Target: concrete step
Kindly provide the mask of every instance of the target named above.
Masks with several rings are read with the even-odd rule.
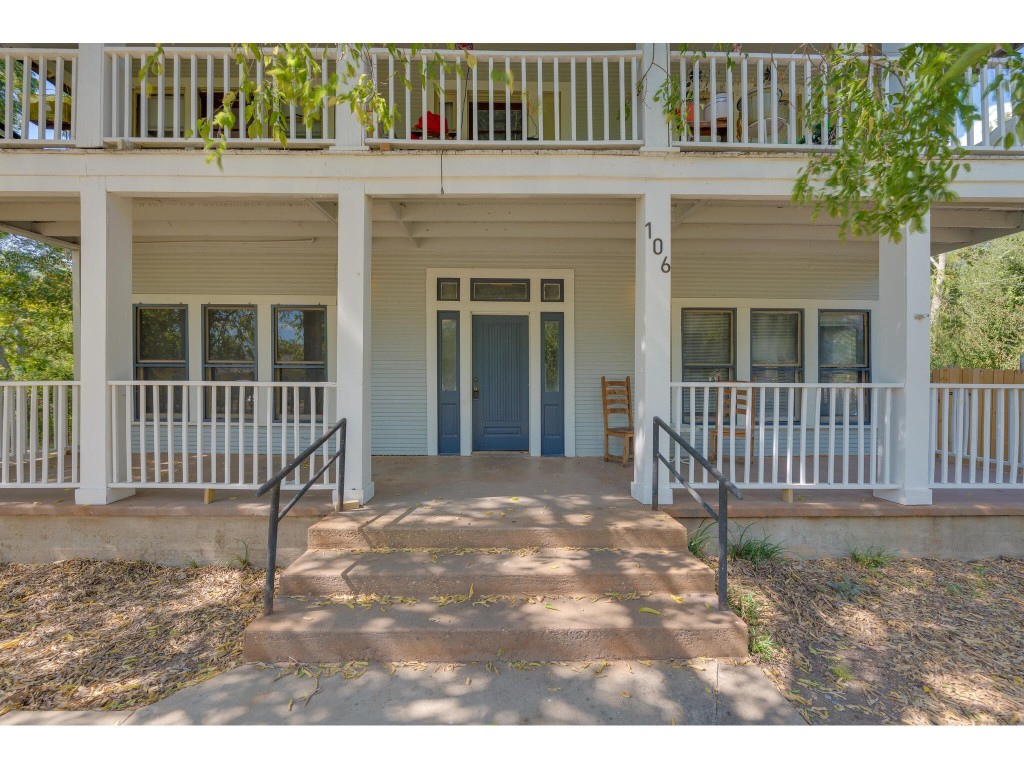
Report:
[[[331,550],[308,550],[286,569],[280,578],[280,595],[382,594],[428,598],[435,595],[467,594],[472,588],[476,595],[602,595],[609,591],[667,593],[710,592],[715,589],[715,572],[684,549],[633,548],[616,550],[584,549],[560,549],[436,552],[413,550],[347,552]]]
[[[310,549],[398,548],[541,547],[581,547],[585,548],[650,547],[687,548],[687,531],[683,524],[664,513],[643,509],[593,509],[585,507],[572,511],[554,510],[541,504],[502,499],[493,501],[490,506],[471,506],[454,503],[427,502],[404,509],[368,514],[366,510],[331,514],[309,528],[308,541]]]
[[[353,606],[280,598],[274,613],[251,623],[244,634],[244,655],[248,661],[280,662],[289,661],[329,663],[353,660],[380,661],[564,661],[717,657],[746,657],[747,628],[733,612],[718,612],[714,594],[683,594],[681,602],[663,595],[628,600],[553,598],[490,603],[472,599],[442,606],[428,600],[410,604]]]

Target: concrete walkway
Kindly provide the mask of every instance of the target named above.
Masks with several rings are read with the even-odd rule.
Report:
[[[705,725],[804,724],[802,718],[756,665],[713,660],[684,663],[626,661],[552,664],[522,669],[501,664],[422,664],[397,667],[375,662],[363,667],[321,666],[319,679],[298,673],[295,667],[248,664],[191,687],[135,712],[11,712],[0,719],[0,725],[135,725],[156,724],[203,725],[438,725],[447,724],[646,725],[673,724]]]

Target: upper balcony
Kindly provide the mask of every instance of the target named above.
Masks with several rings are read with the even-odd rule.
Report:
[[[614,46],[552,46],[545,50],[429,50],[397,58],[385,49],[372,50],[363,67],[396,117],[392,125],[367,133],[358,126],[346,105],[325,109],[323,119],[307,126],[300,110],[292,108],[287,120],[288,149],[369,147],[383,150],[464,149],[638,149],[643,146],[676,147],[682,150],[813,151],[842,143],[843,123],[826,118],[811,126],[804,116],[811,81],[822,65],[820,57],[769,50],[742,54],[673,52],[668,57],[668,74],[679,83],[683,101],[675,120],[667,120],[661,104],[652,104],[653,84],[643,80],[663,71],[664,64],[645,60],[643,50],[631,44]],[[195,135],[196,120],[214,116],[225,94],[238,88],[240,71],[230,47],[165,47],[159,75],[143,76],[144,66],[154,47],[106,47],[92,51],[76,48],[0,47],[0,147],[84,147],[109,146],[202,148],[203,141]],[[981,120],[957,127],[957,143],[972,150],[1002,153],[1002,138],[1014,128],[1009,92],[984,93],[984,85],[999,73],[1003,64],[994,60],[982,73],[974,94]],[[267,132],[251,134],[245,127],[245,100],[242,96],[232,105],[237,120],[229,140],[233,148],[281,148]],[[319,51],[323,83],[341,67],[335,47]],[[249,63],[250,74],[262,79],[262,62]]]

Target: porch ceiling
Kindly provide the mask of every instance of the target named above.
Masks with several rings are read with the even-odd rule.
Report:
[[[374,207],[374,249],[385,252],[409,250],[473,252],[481,239],[504,239],[542,244],[553,252],[620,252],[633,249],[635,206],[629,199],[393,199],[379,199]],[[260,250],[288,243],[327,253],[336,251],[338,202],[334,199],[250,197],[240,198],[136,199],[133,237],[140,252],[162,252],[182,243],[217,249],[219,243],[243,243]],[[809,210],[784,202],[677,199],[672,205],[672,236],[677,255],[710,254],[869,256],[877,254],[876,238],[838,240],[839,222],[824,215],[812,221]],[[1024,230],[1024,204],[954,204],[935,206],[932,215],[932,252],[940,253]],[[78,246],[81,234],[79,201],[65,198],[0,198],[0,228],[60,245]]]

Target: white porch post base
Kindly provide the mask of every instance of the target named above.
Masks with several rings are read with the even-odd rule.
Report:
[[[635,481],[631,483],[630,490],[631,496],[636,500],[645,505],[652,503],[653,497],[652,485],[649,481],[645,483]],[[673,489],[662,487],[659,491],[659,505],[671,505],[673,502]]]
[[[932,489],[928,488],[901,488],[890,490],[879,490],[874,492],[874,496],[880,499],[907,506],[931,505],[933,500]]]
[[[361,488],[345,488],[345,502],[355,501],[362,506],[372,498],[375,494],[375,484],[372,482]],[[336,511],[340,511],[339,500],[337,491],[335,488],[332,492],[332,502]]]
[[[79,505],[106,505],[135,495],[135,490],[130,488],[112,488],[103,487],[99,488],[78,488],[75,492],[75,503]]]

